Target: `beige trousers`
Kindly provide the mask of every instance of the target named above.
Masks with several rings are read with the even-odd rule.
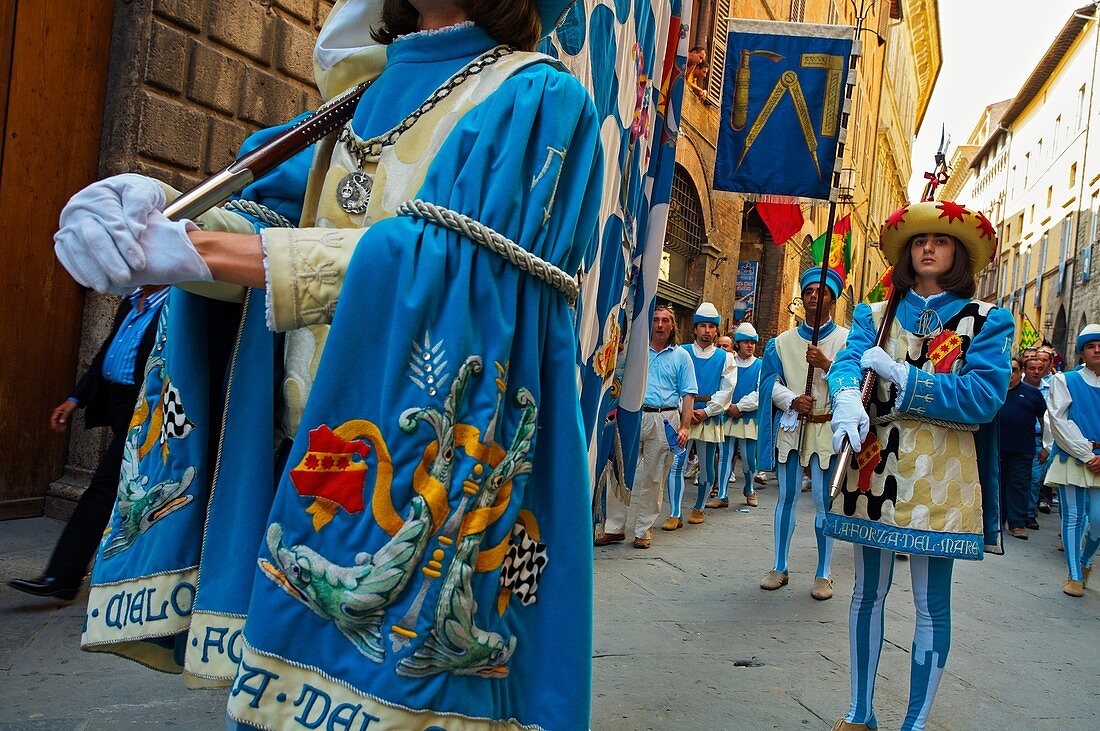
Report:
[[[663,421],[667,418],[675,429],[679,428],[680,414],[678,410],[656,413],[643,412],[638,459],[631,498],[631,502],[635,510],[633,529],[634,537],[650,537],[650,531],[660,514],[665,490],[666,479],[673,460],[673,455],[668,443]],[[624,533],[627,521],[628,507],[612,494],[608,494],[604,532],[613,534]]]

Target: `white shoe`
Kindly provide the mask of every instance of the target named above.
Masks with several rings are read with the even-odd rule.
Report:
[[[765,473],[759,472],[755,474],[753,480],[758,484],[767,484],[768,481]]]

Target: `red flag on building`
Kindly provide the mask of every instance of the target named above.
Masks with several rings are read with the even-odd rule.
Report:
[[[772,203],[760,201],[756,203],[756,210],[771,234],[774,241],[777,245],[782,245],[801,230],[804,224],[804,217],[800,206],[796,203]]]

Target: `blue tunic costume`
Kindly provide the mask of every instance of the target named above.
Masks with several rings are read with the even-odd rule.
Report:
[[[241,728],[588,728],[592,590],[590,532],[590,487],[576,381],[574,314],[563,294],[463,236],[417,218],[393,215],[365,226],[346,270],[339,302],[301,421],[272,497],[274,341],[266,328],[263,293],[250,296],[230,370],[225,423],[217,429],[222,382],[198,347],[210,304],[184,292],[173,292],[145,402],[160,421],[136,418],[131,472],[134,498],[151,497],[142,522],[121,501],[97,564],[85,638],[87,648],[118,652],[171,672],[187,671],[190,683],[215,684],[233,676],[229,715]],[[529,53],[530,60],[451,125],[415,196],[471,217],[567,272],[576,271],[594,242],[601,186],[598,124],[591,100],[578,82],[544,57]],[[389,47],[387,67],[362,100],[351,127],[363,140],[384,132],[408,116],[444,81],[496,45],[483,29],[471,27],[399,40]],[[307,156],[288,169],[282,187],[256,196],[262,203],[303,200]],[[395,71],[408,61],[424,74]],[[558,681],[545,676],[552,662]]]
[[[717,470],[716,458],[719,446],[724,439],[725,411],[706,417],[703,422],[692,425],[690,432],[700,466],[698,477],[697,495],[693,510],[703,511],[710,486],[715,482]],[[720,395],[724,388],[729,388],[722,382],[732,356],[728,352],[710,345],[711,353],[704,358],[695,352],[697,347],[693,342],[682,346],[691,358],[699,393],[694,400],[694,409],[703,410]],[[681,516],[681,501],[685,486],[677,465],[668,483],[669,487],[670,516],[676,518]],[[731,388],[725,393],[733,393]]]
[[[1069,579],[1087,582],[1095,554],[1100,547],[1100,490],[1096,476],[1084,466],[1090,450],[1092,455],[1100,454],[1095,445],[1100,442],[1100,386],[1096,374],[1083,368],[1055,375],[1051,388],[1051,426],[1055,440],[1052,448],[1047,481],[1059,490],[1062,538]],[[1094,332],[1090,338],[1098,339]]]
[[[851,703],[845,721],[877,728],[872,698],[884,636],[885,601],[892,584],[895,552],[911,553],[910,570],[917,620],[911,651],[910,695],[902,731],[923,731],[945,666],[951,645],[951,585],[954,558],[981,559],[984,547],[999,543],[998,429],[994,420],[1008,390],[1013,323],[1006,310],[946,292],[923,298],[910,290],[901,301],[884,350],[899,362],[909,364],[906,382],[897,386],[880,378],[867,413],[871,418],[870,434],[849,465],[847,480],[826,521],[827,534],[854,543],[856,578],[849,618],[851,649]],[[847,344],[828,372],[833,397],[842,389],[859,389],[861,378],[860,357],[873,346],[885,303],[857,306]]]
[[[893,550],[949,558],[982,559],[984,545],[997,545],[999,528],[998,432],[993,422],[1007,392],[1013,323],[1004,310],[945,291],[926,300],[910,290],[899,305],[886,352],[909,365],[908,382],[900,387],[880,379],[868,410],[873,426],[861,454],[852,458],[845,487],[827,519],[826,532],[835,538]],[[831,392],[860,387],[860,356],[872,347],[885,303],[857,306],[846,346],[828,373]],[[945,436],[937,441],[939,454],[929,455],[917,450],[912,435],[933,429]],[[945,469],[930,470],[931,460],[937,460]]]
[[[724,429],[726,437],[719,449],[718,491],[717,500],[721,503],[728,500],[728,484],[732,476],[735,456],[740,453],[744,479],[743,495],[747,497],[755,492],[753,478],[756,472],[758,402],[756,408],[750,409],[745,405],[740,416],[734,417],[727,414]],[[746,398],[758,393],[763,361],[754,356],[745,361],[735,356],[737,378],[731,401],[733,405],[741,405]]]

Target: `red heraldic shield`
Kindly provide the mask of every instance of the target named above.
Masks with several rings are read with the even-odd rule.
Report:
[[[858,489],[863,492],[869,491],[872,471],[881,463],[881,444],[873,433],[869,435],[856,456],[858,471]]]
[[[929,342],[928,351],[928,358],[934,364],[934,373],[950,373],[953,365],[962,353],[962,340],[955,331],[945,330]]]
[[[298,493],[303,496],[322,498],[341,506],[349,513],[357,513],[365,508],[363,493],[367,471],[366,459],[370,452],[370,445],[360,440],[349,441],[339,438],[326,424],[309,431],[309,448],[301,461],[289,474]]]

